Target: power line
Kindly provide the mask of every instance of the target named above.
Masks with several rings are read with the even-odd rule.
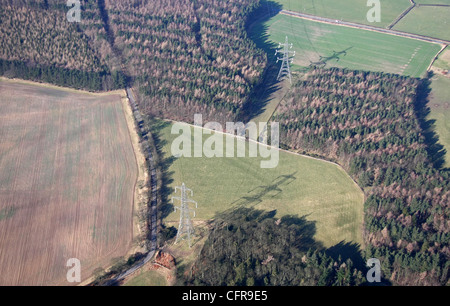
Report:
[[[293,62],[292,56],[296,56],[295,55],[295,51],[291,51],[288,49],[291,49],[293,45],[288,43],[288,37],[286,36],[284,44],[280,43],[278,48],[282,48],[283,46],[283,50],[276,50],[275,55],[279,53],[283,55],[283,57],[281,58],[277,57],[277,62],[282,59],[282,64],[280,70],[278,74],[277,80],[279,81],[282,77],[286,75],[289,77],[290,83],[292,83],[291,73],[290,68],[290,64]]]
[[[308,30],[304,20],[302,19],[301,19],[297,21],[301,22],[304,29],[305,36],[306,38],[309,42],[312,50],[316,53],[317,57],[321,57],[314,45],[309,36],[309,30]],[[294,17],[289,15],[289,20],[291,28],[291,31],[297,43],[299,43],[299,47],[304,50],[307,51],[307,49],[303,47],[304,45],[300,43],[294,30],[293,22],[292,21]],[[312,62],[311,58],[309,57],[307,52],[303,54],[306,56],[309,62]],[[289,0],[289,9],[290,11],[294,11],[296,10],[292,9],[291,3]],[[313,2],[313,8],[315,11],[315,7]]]
[[[174,210],[180,210],[180,219],[175,244],[180,240],[184,239],[184,237],[186,234],[188,239],[189,249],[191,246],[191,237],[195,234],[194,229],[190,215],[191,212],[193,212],[195,218],[195,211],[189,208],[189,203],[194,203],[196,209],[198,206],[197,202],[192,200],[188,198],[187,193],[189,190],[192,197],[194,192],[190,189],[186,188],[184,182],[181,187],[176,185],[175,190],[175,194],[177,191],[177,189],[181,190],[181,197],[172,197],[172,204],[174,201],[174,199],[179,200],[181,203],[180,207],[175,207]]]

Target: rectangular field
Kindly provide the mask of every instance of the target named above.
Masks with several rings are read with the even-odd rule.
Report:
[[[343,169],[336,165],[323,161],[281,151],[278,166],[270,169],[264,169],[260,167],[260,161],[268,159],[260,157],[249,157],[248,152],[245,157],[203,157],[199,158],[180,157],[173,162],[168,170],[172,182],[169,187],[179,186],[183,183],[194,191],[193,199],[198,202],[194,223],[211,219],[218,213],[241,207],[250,207],[271,211],[276,211],[276,216],[293,215],[300,217],[305,216],[307,220],[315,223],[316,227],[315,239],[321,242],[326,247],[330,247],[344,240],[348,242],[362,243],[362,229],[364,194]],[[171,124],[167,123],[166,127],[161,132],[161,137],[166,143],[164,150],[166,158],[172,156],[171,151],[172,141],[180,136],[171,133]],[[164,219],[164,223],[178,227],[179,213],[170,210],[170,214]],[[210,135],[205,135],[203,141],[207,140]],[[226,149],[225,136],[224,139],[224,153]],[[192,149],[197,145],[193,144]]]
[[[434,44],[412,39],[365,30],[317,22],[286,15],[278,14],[260,26],[254,26],[252,31],[264,31],[268,36],[268,40],[275,43],[284,42],[286,35],[296,52],[294,59],[294,68],[307,66],[313,63],[317,65],[326,65],[326,67],[337,67],[370,71],[382,71],[416,77],[420,77],[425,73],[433,58],[441,48],[438,44]],[[253,37],[259,34],[251,33]]]
[[[370,25],[378,27],[386,27],[391,23],[406,9],[411,5],[410,0],[381,0],[381,21],[372,23],[367,20],[367,13],[373,6],[367,7],[367,0],[345,0],[341,1],[331,0],[277,0],[273,1],[282,5],[283,9],[293,11],[304,13],[317,16]]]
[[[436,6],[432,7],[428,6],[419,6],[421,7],[416,7],[412,10],[394,26],[393,30],[396,30],[438,38],[450,41],[450,7],[446,7]]]
[[[0,285],[71,285],[66,281],[67,259],[78,258],[81,262],[81,279],[86,280],[96,268],[109,265],[112,258],[125,255],[131,247],[133,231],[132,225],[134,188],[137,175],[137,166],[122,106],[123,94],[119,92],[108,94],[92,94],[60,89],[52,87],[0,79]]]

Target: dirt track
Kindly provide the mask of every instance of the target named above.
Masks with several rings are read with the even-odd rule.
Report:
[[[388,29],[379,28],[377,27],[350,22],[327,18],[301,13],[285,10],[283,10],[279,13],[299,18],[311,20],[319,22],[349,27],[373,31],[381,33],[399,36],[407,38],[415,39],[432,43],[443,45],[449,45],[450,41],[443,40],[415,34],[407,33],[399,31]]]
[[[132,267],[109,281],[104,285],[107,286],[113,285],[123,280],[147,264],[153,257],[157,248],[157,176],[156,167],[151,147],[147,139],[149,137],[149,132],[144,125],[144,122],[135,99],[131,88],[126,89],[128,99],[136,121],[138,126],[139,126],[142,137],[141,147],[148,165],[150,175],[150,179],[149,183],[151,192],[151,197],[147,215],[148,215],[147,220],[150,230],[150,234],[149,249],[144,259],[138,262]]]

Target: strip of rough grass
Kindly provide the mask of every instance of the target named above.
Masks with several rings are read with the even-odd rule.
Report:
[[[386,27],[392,22],[406,9],[410,6],[410,0],[381,1],[381,22],[376,22],[370,23],[367,19],[367,13],[373,7],[367,7],[367,0],[347,0],[343,1],[329,0],[276,0],[274,2],[281,4],[285,10],[289,10],[314,15],[329,18],[336,19],[381,27]]]
[[[438,38],[446,40],[450,40],[450,30],[449,32],[450,24],[450,7],[429,7],[421,6],[415,8],[410,12],[395,25],[393,29],[396,30]]]
[[[433,62],[433,66],[437,67],[437,68],[446,70],[450,70],[450,49],[448,46],[438,57],[434,63]]]
[[[414,77],[422,76],[433,58],[440,49],[439,45],[402,37],[347,27],[321,23],[285,15],[279,14],[264,23],[263,27],[268,35],[269,42],[284,42],[286,34],[296,53],[294,60],[294,68],[307,66],[313,63],[320,65],[326,64],[327,67],[337,67],[370,71],[381,71],[406,75]]]
[[[430,120],[435,120],[435,130],[439,138],[439,143],[444,146],[447,152],[446,155],[446,162],[444,167],[450,168],[450,98],[450,78],[439,75],[435,75],[432,79],[431,87],[432,91],[430,95],[429,108],[430,106],[430,113],[427,119]]]
[[[198,202],[198,207],[194,221],[210,220],[218,213],[231,209],[241,207],[252,207],[276,212],[276,216],[280,217],[286,215],[306,216],[307,220],[315,222],[316,228],[315,238],[327,247],[332,246],[344,240],[362,244],[361,229],[363,218],[363,208],[364,196],[361,190],[351,179],[342,168],[330,163],[284,152],[280,152],[278,167],[271,169],[261,169],[260,163],[263,158],[257,157],[230,158],[184,157],[177,158],[171,165],[168,171],[171,175],[172,182],[170,187],[180,186],[183,182],[194,191],[193,199]],[[167,142],[164,148],[166,156],[171,156],[171,145],[173,140],[180,135],[171,135],[171,124],[161,131],[162,138]],[[179,211],[168,214],[164,221],[169,224],[178,227]],[[210,135],[204,135],[204,142]],[[224,150],[226,150],[225,139]]]

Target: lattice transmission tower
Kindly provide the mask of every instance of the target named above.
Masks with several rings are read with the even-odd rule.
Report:
[[[172,204],[174,201],[174,199],[179,200],[181,203],[180,207],[175,207],[174,210],[180,210],[180,219],[175,244],[180,240],[184,239],[184,236],[187,235],[189,247],[191,247],[191,237],[195,234],[194,229],[192,221],[190,215],[191,212],[193,212],[195,218],[195,210],[189,208],[189,203],[194,203],[196,209],[198,206],[197,202],[193,200],[188,198],[187,192],[190,192],[193,197],[193,191],[187,188],[183,182],[182,186],[175,186],[175,194],[179,190],[181,190],[181,197],[172,197]]]
[[[279,53],[283,55],[283,58],[277,57],[277,64],[281,59],[282,63],[280,70],[278,74],[277,80],[279,81],[282,77],[286,75],[289,77],[290,83],[292,83],[291,73],[290,69],[290,65],[293,61],[293,56],[295,56],[295,51],[290,51],[289,49],[293,48],[293,43],[289,44],[288,41],[288,37],[286,36],[284,44],[280,43],[278,48],[284,48],[281,50],[276,50],[275,55]]]

